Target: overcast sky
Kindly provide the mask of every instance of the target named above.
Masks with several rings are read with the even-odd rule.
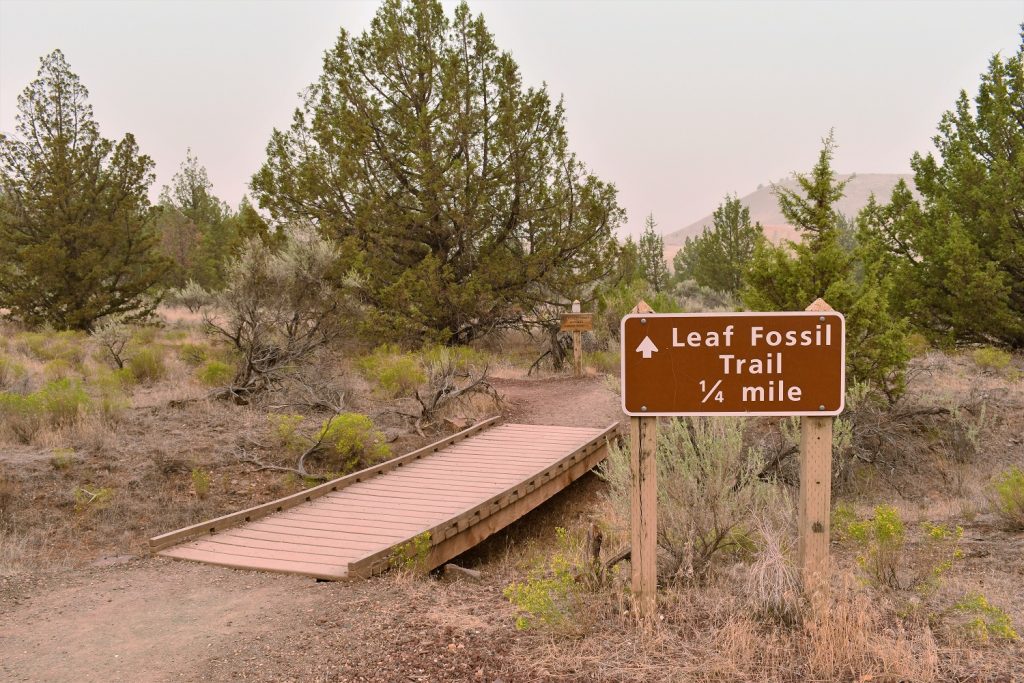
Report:
[[[929,150],[937,122],[962,87],[973,93],[989,58],[997,51],[1012,55],[1019,44],[1019,25],[1024,19],[1024,0],[983,2],[751,2],[521,1],[473,0],[471,10],[483,13],[499,47],[512,53],[529,85],[547,84],[554,95],[565,95],[571,146],[599,176],[616,184],[629,217],[625,232],[638,234],[649,211],[667,233],[710,213],[726,193],[746,194],[758,185],[812,166],[822,136],[833,126],[840,146],[836,165],[840,172],[906,172],[913,150]],[[17,94],[34,78],[40,56],[60,47],[86,86],[103,134],[115,138],[130,130],[157,164],[154,199],[191,147],[206,167],[218,196],[236,206],[262,161],[271,129],[288,125],[300,91],[320,74],[322,52],[332,44],[340,27],[359,33],[368,26],[377,2],[293,0],[66,2],[0,0],[0,131],[13,131]]]

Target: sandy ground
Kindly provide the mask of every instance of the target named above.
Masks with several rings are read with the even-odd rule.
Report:
[[[320,583],[299,577],[240,571],[150,557],[110,566],[52,576],[36,584],[9,586],[0,592],[0,679],[15,681],[382,680],[520,680],[521,672],[503,669],[503,653],[516,643],[510,615],[494,615],[495,587],[383,578],[357,584]],[[616,397],[601,378],[557,379],[496,381],[496,386],[507,398],[507,420],[524,423],[605,426],[621,419]],[[570,492],[557,497],[477,549],[475,562],[486,562],[487,549],[499,547],[530,525],[530,517],[566,514],[567,499],[586,495],[594,482],[581,479]],[[450,618],[461,622],[453,631]]]

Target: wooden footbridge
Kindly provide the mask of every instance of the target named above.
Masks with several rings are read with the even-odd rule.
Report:
[[[603,429],[499,423],[493,418],[433,444],[381,464],[280,499],[149,539],[151,548],[160,555],[230,567],[292,573],[330,580],[363,578],[386,570],[396,551],[426,532],[431,544],[424,560],[431,569],[464,552],[552,497],[606,457],[607,442],[617,434],[617,424]]]

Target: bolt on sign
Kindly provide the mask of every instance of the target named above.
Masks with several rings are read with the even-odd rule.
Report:
[[[561,322],[560,331],[565,332],[580,332],[593,330],[593,314],[589,313],[570,313],[561,315]]]
[[[629,314],[621,322],[622,394],[623,411],[632,416],[742,415],[795,415],[834,416],[843,412],[845,391],[845,318],[838,312],[807,311],[803,312],[752,313]]]

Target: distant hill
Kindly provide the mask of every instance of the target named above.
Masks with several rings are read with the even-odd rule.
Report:
[[[912,186],[913,177],[909,174],[888,174],[866,173],[855,175],[845,189],[845,195],[838,203],[838,209],[844,214],[853,218],[866,204],[873,193],[880,202],[887,202],[893,188],[900,179],[904,179]],[[766,236],[771,240],[777,242],[782,239],[795,239],[796,231],[792,226],[788,225],[778,208],[777,199],[772,193],[770,184],[765,184],[753,192],[741,198],[742,203],[749,208],[752,222],[760,222],[764,228]],[[705,226],[712,226],[712,214],[708,215],[679,230],[663,235],[667,250],[673,253],[678,250],[667,247],[682,245],[686,237],[698,236]],[[777,183],[780,187],[796,190],[796,183],[791,177]],[[838,179],[847,179],[851,176],[839,174]]]

